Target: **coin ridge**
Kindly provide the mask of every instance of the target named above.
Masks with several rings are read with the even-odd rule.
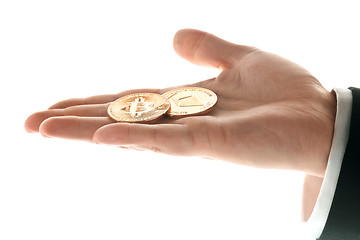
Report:
[[[170,102],[171,106],[167,113],[170,117],[176,118],[180,118],[190,116],[194,116],[203,115],[211,111],[215,106],[217,102],[218,98],[216,94],[216,93],[209,89],[200,87],[184,87],[180,88],[176,88],[168,91],[162,94],[162,95],[170,101],[171,98],[175,95],[180,92],[187,91],[198,91],[202,92],[206,94],[211,98],[215,98],[214,103],[209,107],[205,107],[203,111],[202,111],[191,113],[182,112],[173,110],[172,108],[173,104]]]

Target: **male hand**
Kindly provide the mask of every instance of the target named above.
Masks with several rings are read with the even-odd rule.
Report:
[[[322,87],[318,80],[303,68],[279,56],[252,47],[232,44],[207,33],[196,30],[185,29],[178,32],[174,39],[174,48],[178,54],[192,63],[220,68],[222,72],[218,77],[189,85],[211,89],[218,95],[218,102],[213,111],[203,116],[194,116],[176,120],[170,119],[163,119],[154,124],[116,123],[108,117],[106,109],[110,102],[122,96],[137,92],[148,92],[163,93],[171,89],[141,89],[122,92],[118,94],[95,96],[83,99],[72,99],[61,101],[45,111],[32,114],[25,123],[26,130],[30,132],[39,132],[45,136],[82,140],[128,148],[136,148],[147,149],[168,154],[188,156],[193,155],[225,160],[256,167],[300,170],[312,175],[322,177],[325,172],[332,139],[336,106],[335,96]]]

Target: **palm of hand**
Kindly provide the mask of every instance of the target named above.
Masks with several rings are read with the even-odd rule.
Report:
[[[157,124],[137,124],[113,123],[106,115],[107,103],[130,92],[125,92],[115,95],[99,96],[86,99],[70,99],[57,104],[47,111],[34,114],[27,119],[26,127],[30,131],[41,131],[45,136],[62,137],[81,140],[93,140],[100,143],[148,149],[169,154],[184,155],[195,155],[226,160],[257,167],[286,168],[305,171],[311,174],[322,176],[326,167],[327,155],[330,149],[334,118],[334,98],[331,93],[327,92],[313,76],[301,67],[278,56],[248,47],[231,44],[206,33],[193,30],[186,30],[178,33],[174,41],[176,51],[185,58],[197,64],[204,64],[223,68],[222,73],[216,78],[190,85],[210,88],[218,95],[219,99],[215,109],[205,116],[197,116],[174,120],[163,119]],[[151,91],[162,93],[168,89]]]

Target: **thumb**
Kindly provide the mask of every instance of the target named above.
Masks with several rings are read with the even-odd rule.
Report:
[[[189,29],[184,29],[179,31],[175,34],[173,44],[174,44],[174,48],[178,55],[195,64],[215,67],[223,69],[230,68],[239,60],[244,56],[256,50],[255,48],[247,46],[238,45],[228,42],[213,35],[199,30]]]

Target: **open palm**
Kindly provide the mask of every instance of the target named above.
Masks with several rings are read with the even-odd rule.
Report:
[[[106,110],[109,103],[122,96],[136,92],[151,92],[162,93],[171,89],[141,89],[122,92],[118,94],[95,96],[83,99],[72,99],[61,101],[45,111],[32,114],[27,120],[25,126],[29,132],[40,132],[46,136],[88,141],[125,147],[147,149],[168,154],[181,155],[194,155],[225,160],[257,167],[276,168],[300,170],[318,176],[323,176],[326,166],[332,138],[335,113],[335,97],[329,92],[305,69],[279,56],[251,47],[232,44],[205,32],[187,29],[179,31],[174,38],[174,48],[179,55],[196,64],[221,68],[222,72],[218,77],[190,85],[212,89],[218,96],[218,102],[214,110],[205,116],[194,116],[175,120],[165,118],[154,124],[116,123],[107,116]]]

